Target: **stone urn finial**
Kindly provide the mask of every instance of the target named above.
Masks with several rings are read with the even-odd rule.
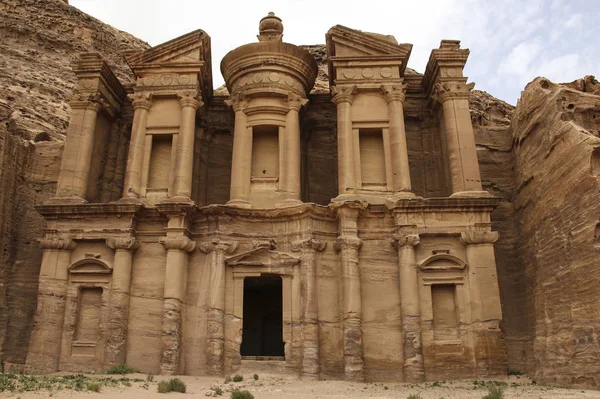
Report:
[[[283,27],[282,20],[278,17],[272,12],[269,12],[267,16],[261,19],[259,25],[259,34],[257,37],[260,42],[269,41],[282,41],[283,32],[284,28]]]

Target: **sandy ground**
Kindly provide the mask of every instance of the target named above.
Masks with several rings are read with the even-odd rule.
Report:
[[[136,382],[130,387],[103,387],[100,393],[90,392],[67,391],[7,392],[0,393],[0,398],[82,398],[91,399],[95,397],[108,398],[138,398],[143,399],[173,397],[209,397],[214,395],[213,387],[219,387],[224,391],[221,398],[230,398],[230,391],[234,389],[249,390],[257,399],[364,398],[377,399],[406,398],[411,394],[418,394],[424,399],[481,398],[487,394],[487,389],[475,386],[472,381],[460,381],[414,384],[386,383],[352,383],[340,381],[302,381],[290,376],[262,374],[256,382],[251,375],[244,375],[244,381],[236,383],[225,383],[222,378],[180,376],[187,386],[187,392],[183,394],[177,393],[161,394],[157,393],[157,383],[169,377],[155,376],[153,381],[144,387],[144,383]],[[529,398],[533,399],[558,398],[600,398],[600,391],[551,387],[547,386],[533,385],[529,379],[521,377],[509,377],[504,398]],[[146,379],[146,374],[131,374],[126,377]]]

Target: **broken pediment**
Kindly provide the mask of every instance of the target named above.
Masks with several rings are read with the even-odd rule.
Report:
[[[330,87],[336,82],[354,84],[369,83],[377,85],[385,81],[397,81],[403,76],[412,48],[412,44],[399,44],[394,37],[351,29],[340,25],[336,25],[328,31],[326,37],[329,60],[329,67]]]
[[[365,57],[382,56],[399,57],[407,60],[412,49],[412,44],[399,44],[393,36],[389,36],[373,33],[365,32],[348,28],[340,25],[336,25],[327,32],[326,37],[328,54],[330,58],[335,57]]]
[[[212,95],[212,81],[210,37],[203,30],[197,30],[143,51],[132,51],[124,53],[128,64],[138,78],[159,73],[184,74],[194,73],[198,74],[204,97]],[[196,80],[187,79],[192,83]]]
[[[133,68],[150,64],[156,64],[160,65],[186,63],[196,63],[210,61],[210,52],[206,58],[206,50],[210,51],[210,38],[203,30],[197,30],[143,51],[136,52],[134,51],[125,53],[127,63]]]
[[[285,253],[262,247],[254,249],[226,259],[226,263],[230,266],[245,266],[268,267],[292,266],[300,263],[300,259]]]

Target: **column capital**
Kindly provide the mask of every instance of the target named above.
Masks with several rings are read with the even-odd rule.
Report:
[[[229,254],[233,253],[237,248],[239,244],[235,241],[226,241],[216,238],[209,241],[199,243],[198,248],[201,251],[205,253],[218,252]]]
[[[331,91],[333,95],[332,102],[337,105],[341,103],[347,103],[351,104],[353,100],[354,95],[359,91],[356,85],[344,85],[342,86],[335,86],[331,87]]]
[[[240,93],[233,95],[230,96],[230,99],[224,101],[225,104],[231,107],[235,111],[233,112],[243,111],[247,107],[248,103],[244,95]]]
[[[395,233],[391,242],[396,249],[406,246],[414,247],[420,244],[420,238],[418,234],[409,234]]]
[[[97,113],[106,108],[106,109],[111,108],[109,104],[103,97],[100,93],[81,93],[73,96],[70,101],[69,104],[72,110],[78,109],[85,110],[90,109]]]
[[[403,103],[405,99],[405,95],[408,84],[401,83],[399,84],[385,84],[380,86],[380,90],[384,95],[386,102],[389,103],[394,101],[398,101]]]
[[[310,101],[307,99],[294,94],[289,94],[288,97],[288,105],[290,109],[291,110],[298,111]]]
[[[57,237],[52,237],[48,238],[37,239],[42,249],[47,249],[68,250],[73,250],[78,244],[69,238]]]
[[[196,110],[204,105],[203,101],[201,100],[201,96],[196,92],[191,91],[189,92],[182,92],[177,94],[181,108],[190,107]]]
[[[344,249],[360,250],[363,244],[363,242],[360,238],[356,237],[345,237],[339,236],[334,244],[334,248],[336,251],[340,251]]]
[[[191,240],[185,236],[180,236],[176,237],[161,237],[158,242],[163,245],[166,250],[179,250],[188,252],[192,252],[196,246],[196,242]]]
[[[141,93],[136,93],[127,95],[130,101],[131,101],[134,108],[134,110],[142,109],[149,110],[152,105],[152,97],[153,97],[152,93],[143,92]]]
[[[448,100],[463,99],[469,99],[470,92],[474,87],[476,83],[452,82],[444,82],[442,83],[437,83],[434,88],[432,95],[435,100],[442,103]]]
[[[308,250],[321,251],[326,248],[327,243],[313,237],[308,238],[296,240],[292,242],[291,249],[296,252],[304,250]]]
[[[135,251],[139,246],[139,241],[132,237],[111,237],[106,239],[106,244],[109,248],[117,250],[122,250]]]
[[[496,231],[465,231],[461,232],[461,236],[460,241],[465,245],[489,244],[493,244],[497,241],[499,237],[499,233]]]

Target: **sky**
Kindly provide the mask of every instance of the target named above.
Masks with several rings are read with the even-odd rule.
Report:
[[[461,39],[461,47],[470,49],[471,53],[465,69],[465,74],[476,88],[514,105],[526,84],[538,76],[543,76],[555,82],[567,82],[589,75],[600,76],[600,0],[460,0],[397,0],[393,1],[367,0],[278,0],[69,0],[71,5],[118,29],[128,32],[154,46],[197,29],[202,29],[211,36],[213,81],[215,88],[224,83],[218,66],[226,53],[237,47],[256,40],[259,20],[271,10],[284,21],[284,41],[298,45],[309,44],[324,44],[327,30],[337,24],[360,30],[392,35],[401,43],[410,43],[414,46],[407,66],[420,72],[424,71],[431,49],[438,48],[441,39]]]

